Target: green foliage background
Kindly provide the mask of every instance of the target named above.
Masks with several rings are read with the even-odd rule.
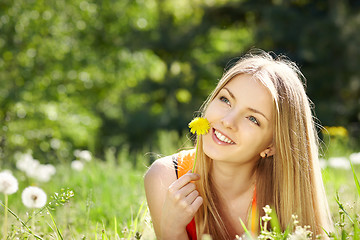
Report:
[[[308,80],[308,94],[315,104],[317,116],[323,125],[342,125],[348,128],[354,142],[359,141],[360,103],[360,67],[360,2],[353,0],[256,0],[180,0],[70,0],[1,0],[0,5],[0,108],[1,139],[0,144],[2,162],[10,161],[15,151],[32,150],[36,158],[50,162],[71,160],[75,148],[88,149],[100,156],[109,148],[119,149],[130,145],[132,150],[141,149],[145,145],[155,149],[158,133],[164,130],[172,130],[183,133],[194,114],[221,76],[224,69],[251,48],[259,48],[288,56],[299,65]]]

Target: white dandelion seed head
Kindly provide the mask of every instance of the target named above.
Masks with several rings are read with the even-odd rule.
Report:
[[[84,163],[78,160],[74,160],[73,162],[72,160],[71,167],[72,169],[76,171],[82,171],[84,167]]]
[[[74,155],[74,156],[78,158],[80,154],[81,150],[77,149],[76,150],[75,149],[73,153]]]
[[[51,178],[56,172],[56,168],[53,165],[49,164],[44,165],[40,164],[34,169],[34,173],[35,173],[32,177],[42,182],[48,182]]]
[[[329,166],[333,168],[346,169],[346,170],[350,169],[350,164],[349,160],[345,157],[331,157],[333,158],[329,158],[328,162]]]
[[[18,188],[18,182],[16,178],[12,175],[10,171],[4,170],[6,171],[0,172],[0,192],[5,193],[3,194],[9,195],[14,193],[17,192]]]
[[[92,156],[90,151],[86,150],[81,150],[83,151],[80,151],[77,157],[81,160],[87,161],[88,162],[92,160]]]
[[[356,153],[352,153],[349,157],[352,163],[355,164],[360,164],[360,152]]]
[[[29,162],[27,167],[24,171],[27,176],[33,178],[37,178],[39,166],[40,166],[40,162],[38,160],[34,159],[30,162]]]
[[[321,168],[321,169],[325,169],[327,166],[327,160],[323,158],[319,158],[319,164]]]
[[[53,175],[56,173],[56,169],[54,165],[50,164],[45,164],[47,165],[43,165],[46,170],[47,170],[48,174],[52,176]]]
[[[40,164],[40,162],[32,157],[31,153],[26,153],[24,154],[20,153],[16,153],[16,158],[18,159],[16,164],[17,168],[25,173],[28,177],[36,179],[42,182],[48,182],[51,178],[56,172],[56,168],[53,165],[49,164],[45,164],[47,165]]]
[[[32,165],[34,160],[31,154],[32,153],[25,153],[25,154],[17,152],[15,155],[16,160],[17,158],[16,166],[18,169],[24,172]]]
[[[40,208],[44,207],[47,201],[47,196],[45,192],[40,188],[38,187],[31,186],[26,188],[25,188],[23,192],[22,193],[22,201],[25,206],[29,208]]]

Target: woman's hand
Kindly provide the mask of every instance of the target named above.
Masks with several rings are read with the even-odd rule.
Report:
[[[192,220],[199,208],[203,202],[203,200],[196,188],[195,184],[191,181],[196,181],[200,179],[200,175],[193,173],[189,172],[178,179],[169,186],[166,193],[166,197],[163,206],[161,218],[161,235],[163,239],[179,234],[185,230],[187,225]]]
[[[178,239],[188,239],[186,228],[203,202],[203,200],[195,188],[195,184],[191,181],[196,181],[200,179],[199,175],[190,172],[177,179],[172,160],[172,155],[164,158],[156,160],[149,169],[145,175],[144,180],[145,189],[148,205],[157,239],[165,240],[169,239],[173,240]]]

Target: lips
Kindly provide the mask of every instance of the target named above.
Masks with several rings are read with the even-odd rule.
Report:
[[[214,140],[220,144],[228,144],[232,145],[236,143],[235,142],[227,136],[214,128],[213,129],[213,136]]]

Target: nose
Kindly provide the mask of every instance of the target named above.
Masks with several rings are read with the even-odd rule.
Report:
[[[237,128],[237,113],[236,115],[234,111],[230,111],[226,114],[225,114],[221,120],[221,122],[225,128],[231,129],[232,130],[236,130]]]

